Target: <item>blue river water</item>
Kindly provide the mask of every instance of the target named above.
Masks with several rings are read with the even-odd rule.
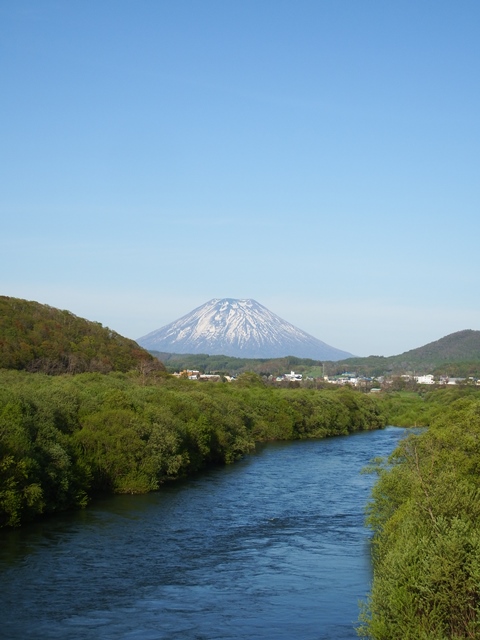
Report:
[[[404,433],[404,429],[392,428],[320,440],[269,444],[232,466],[212,469],[201,475],[147,495],[115,497],[93,503],[84,511],[66,514],[13,531],[0,532],[0,639],[146,640],[354,640],[359,611],[358,602],[366,597],[371,577],[369,535],[364,526],[364,510],[375,477],[359,473],[374,456],[388,456]]]

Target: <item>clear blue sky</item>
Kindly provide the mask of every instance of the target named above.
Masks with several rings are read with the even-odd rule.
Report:
[[[36,300],[99,322],[135,339],[174,320],[214,297],[254,298],[279,316],[333,346],[359,355],[400,353],[464,328],[480,329],[478,244],[480,235],[480,1],[429,0],[168,0],[3,0],[0,4],[0,213],[1,217],[0,294]]]

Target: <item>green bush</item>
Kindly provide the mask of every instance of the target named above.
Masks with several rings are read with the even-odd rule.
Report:
[[[434,640],[458,638],[480,638],[480,400],[465,398],[456,401],[436,418],[428,430],[420,435],[410,435],[391,456],[388,463],[378,466],[379,477],[373,491],[373,500],[369,507],[368,521],[374,533],[373,542],[374,577],[370,597],[363,607],[359,634],[377,640],[389,640],[393,638]]]
[[[195,473],[212,464],[228,464],[253,450],[256,442],[324,437],[383,427],[388,419],[385,400],[349,389],[329,389],[279,388],[265,385],[257,375],[243,374],[240,384],[228,383],[208,384],[162,376],[146,378],[137,372],[87,373],[54,376],[0,369],[0,525],[16,526],[39,515],[84,506],[92,496],[101,492],[143,492],[157,489],[164,482]],[[394,412],[394,398],[389,400],[388,410]]]

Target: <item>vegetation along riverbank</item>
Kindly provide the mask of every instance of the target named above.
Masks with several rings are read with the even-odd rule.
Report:
[[[432,421],[428,429],[418,435],[412,434],[398,446],[387,463],[378,462],[377,469],[379,476],[373,491],[373,499],[368,508],[368,521],[373,533],[373,554],[374,574],[371,594],[362,611],[359,635],[376,640],[399,638],[406,640],[441,640],[480,637],[480,401],[475,393],[459,399],[438,396],[442,409]]]
[[[145,492],[157,489],[162,482],[193,474],[210,464],[229,463],[253,450],[256,442],[279,439],[284,440],[345,434],[356,430],[381,428],[386,420],[378,399],[348,389],[321,391],[267,387],[256,375],[246,374],[234,383],[207,384],[181,380],[156,372],[147,380],[139,373],[90,373],[54,376],[3,369],[0,373],[0,521],[2,525],[16,526],[39,515],[85,505],[91,497],[102,492]]]
[[[255,442],[323,437],[382,427],[386,424],[426,424],[442,406],[438,399],[452,394],[437,392],[423,398],[417,394],[366,394],[346,388],[330,390],[284,389],[265,385],[255,374],[244,374],[234,383],[209,384],[175,379],[157,370],[147,377],[140,372],[87,373],[55,376],[11,370],[0,370],[0,526],[15,526],[39,516],[67,509],[85,506],[92,497],[101,493],[145,492],[157,489],[163,482],[197,473],[208,465],[229,463],[254,450]]]

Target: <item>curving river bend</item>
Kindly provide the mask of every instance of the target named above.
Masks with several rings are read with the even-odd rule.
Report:
[[[269,444],[260,448],[258,453],[230,466],[211,470],[198,477],[143,496],[119,496],[92,504],[87,510],[56,517],[42,523],[0,534],[0,637],[10,640],[73,640],[261,640],[344,640],[357,638],[354,628],[358,617],[358,601],[368,593],[370,574],[368,533],[364,527],[364,510],[374,478],[359,472],[373,457],[389,455],[405,430],[392,428],[320,440]]]

